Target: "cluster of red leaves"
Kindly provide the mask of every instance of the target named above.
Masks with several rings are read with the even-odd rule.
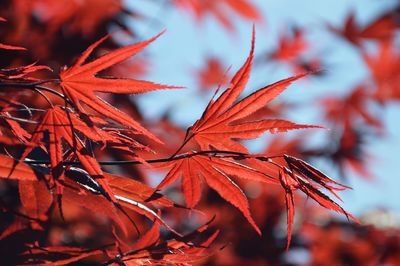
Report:
[[[394,10],[389,10],[371,22],[363,28],[356,25],[356,18],[354,13],[349,14],[346,22],[342,29],[335,28],[329,25],[329,28],[343,38],[356,46],[371,73],[370,77],[371,79],[370,83],[357,86],[353,91],[360,91],[359,87],[365,86],[366,92],[359,96],[363,98],[369,97],[373,100],[383,104],[388,101],[398,100],[399,90],[397,83],[398,76],[397,74],[399,67],[397,50],[395,40],[395,36],[398,31],[400,25],[398,21],[398,13]],[[366,44],[368,40],[375,44],[375,55],[371,51],[367,49]],[[366,123],[372,124],[371,120]],[[355,100],[356,95],[352,96]]]
[[[143,120],[135,104],[124,94],[140,94],[155,90],[181,88],[120,76],[142,74],[148,61],[126,61],[141,51],[159,36],[120,48],[107,37],[107,26],[114,25],[127,30],[121,19],[125,15],[136,16],[116,0],[54,1],[26,1],[13,0],[6,4],[0,13],[4,29],[4,44],[0,42],[0,52],[5,54],[0,71],[0,144],[2,149],[0,171],[0,201],[1,219],[0,252],[6,264],[61,265],[73,263],[102,263],[106,265],[189,265],[214,255],[217,263],[255,263],[251,260],[233,260],[232,246],[221,252],[210,247],[220,233],[210,226],[229,229],[234,248],[243,248],[242,254],[264,239],[273,239],[271,229],[286,208],[287,239],[286,248],[290,246],[295,228],[295,203],[310,197],[316,204],[359,222],[331,198],[341,199],[337,193],[349,187],[335,181],[300,158],[323,157],[330,159],[341,169],[348,164],[362,174],[366,173],[360,137],[353,124],[355,120],[374,128],[381,128],[379,120],[366,109],[370,102],[377,101],[382,104],[389,100],[398,100],[398,87],[393,87],[397,78],[397,56],[391,40],[397,27],[392,14],[386,14],[363,29],[354,24],[354,16],[350,15],[344,30],[332,29],[362,49],[363,39],[374,39],[380,41],[381,52],[375,57],[361,50],[374,78],[370,83],[361,85],[345,99],[329,98],[324,104],[326,119],[343,129],[338,146],[304,151],[301,139],[288,140],[280,136],[275,138],[261,154],[251,154],[242,141],[257,138],[266,132],[273,133],[317,127],[275,118],[289,107],[283,104],[270,105],[291,83],[307,76],[321,65],[320,60],[316,55],[309,57],[310,46],[302,29],[295,29],[292,35],[281,35],[278,46],[266,59],[289,65],[294,72],[293,76],[262,88],[239,100],[248,82],[253,63],[255,38],[254,31],[249,57],[229,81],[221,63],[210,59],[205,70],[199,73],[202,88],[228,86],[221,93],[217,90],[200,118],[186,130],[172,124],[166,117],[156,123]],[[234,26],[227,9],[247,19],[261,21],[261,16],[250,0],[203,1],[191,0],[175,0],[172,4],[192,11],[198,20],[211,13],[227,29],[232,30]],[[148,185],[149,171],[169,169],[157,187]],[[85,50],[70,67],[63,67],[59,74],[51,72],[66,63],[86,46]],[[212,216],[218,213],[217,218],[201,226],[197,216]],[[245,241],[251,227],[263,237]],[[110,51],[95,57],[94,52],[100,45]],[[48,59],[46,65],[31,63],[37,58]],[[182,200],[167,191],[175,189],[184,196]],[[74,46],[75,36],[85,36],[85,40]],[[275,243],[275,249],[283,252],[285,244]],[[31,34],[31,41],[22,37],[28,28]],[[172,184],[181,178],[181,187],[177,188]],[[219,261],[223,254],[230,254],[231,258]],[[258,193],[255,204],[248,200]],[[237,208],[239,212],[233,211],[225,201]],[[243,228],[243,234],[236,232],[238,228]],[[17,43],[27,48],[7,44]],[[116,68],[123,62],[127,67]],[[228,218],[232,225],[225,224]]]
[[[378,115],[377,111],[383,112],[381,106],[391,102],[398,102],[399,96],[399,66],[398,42],[399,22],[398,6],[378,16],[371,21],[362,25],[356,22],[356,13],[352,12],[347,17],[342,27],[327,26],[328,30],[341,37],[353,45],[355,50],[369,71],[369,75],[349,89],[345,96],[330,96],[312,100],[321,103],[320,108],[323,120],[330,123],[330,134],[320,147],[304,148],[304,138],[296,138],[288,139],[278,136],[273,139],[263,153],[271,155],[293,154],[300,158],[329,161],[339,170],[340,177],[349,177],[349,170],[364,178],[371,180],[373,176],[370,171],[371,167],[371,156],[366,151],[369,144],[368,140],[374,137],[382,138],[385,128],[381,118],[382,112]],[[316,53],[308,39],[309,29],[295,27],[292,32],[283,31],[275,49],[267,52],[265,56],[259,58],[261,63],[289,66],[294,74],[320,69],[325,55]],[[339,249],[331,248],[327,242],[326,248],[330,247],[330,255],[319,253],[319,243],[312,254],[314,264],[323,264],[329,261],[337,265],[348,263],[352,265],[376,265],[380,261],[387,261],[391,265],[396,265],[398,259],[392,249],[391,245],[381,244],[384,255],[377,252],[370,252],[371,256],[367,259],[363,259],[363,253],[358,251],[358,246],[369,245],[372,250],[375,246],[371,236],[368,240],[351,243],[351,249],[346,246]],[[223,265],[228,262],[245,264],[264,265],[264,261],[257,261],[257,255],[252,253],[253,249],[257,250],[257,241],[253,238],[244,244],[240,243],[248,232],[238,236],[232,236],[231,240],[238,242],[234,250],[217,263]],[[295,179],[286,177],[286,173],[281,171],[281,184],[286,190],[286,201],[288,212],[288,225],[292,224],[294,195],[290,194],[292,189],[298,189],[302,185]],[[237,183],[244,186],[246,194],[251,195],[260,193],[258,188],[254,188],[251,181]],[[264,246],[260,251],[258,255],[265,253],[275,254],[276,250],[271,250]],[[277,169],[268,165],[268,169],[263,169],[264,173],[276,174]],[[271,112],[265,112],[260,110],[261,115],[256,119],[264,119],[271,116]],[[280,114],[289,109],[283,105],[283,109],[278,110]],[[203,74],[208,72],[204,71],[199,74],[200,85]],[[315,237],[324,239],[322,234]],[[239,228],[240,224],[235,224],[234,228]],[[320,203],[316,194],[314,199]],[[217,78],[217,74],[208,76]],[[257,215],[253,215],[257,224],[257,219]],[[239,258],[234,256],[239,254],[243,256]],[[352,258],[348,262],[345,257]],[[259,213],[264,210],[256,209]],[[352,228],[348,230],[360,230]],[[220,204],[216,204],[219,209]]]
[[[303,128],[310,128],[314,126],[296,124],[285,120],[269,119],[250,121],[243,120],[273,99],[283,91],[294,81],[304,76],[304,74],[283,80],[260,89],[238,102],[234,102],[246,86],[251,68],[254,49],[254,35],[253,37],[252,48],[248,59],[231,80],[229,88],[224,91],[219,98],[210,102],[199,120],[189,128],[183,146],[192,139],[199,145],[200,151],[215,150],[227,152],[253,160],[259,160],[263,163],[257,163],[258,168],[253,168],[234,161],[206,156],[195,156],[200,153],[191,152],[187,158],[166,163],[172,168],[166,177],[157,188],[161,189],[174,182],[177,178],[182,177],[182,188],[187,207],[192,208],[197,204],[201,196],[201,180],[203,180],[224,199],[239,209],[260,235],[261,233],[251,216],[246,196],[231,178],[231,176],[268,183],[275,183],[279,181],[287,196],[286,200],[288,212],[288,247],[290,243],[291,225],[293,221],[294,211],[293,191],[299,189],[326,208],[329,208],[355,219],[337,205],[318,189],[322,187],[335,195],[334,190],[341,190],[346,187],[335,182],[322,173],[301,160],[288,156],[284,156],[285,164],[278,164],[266,156],[261,155],[257,156],[248,155],[247,149],[236,140],[256,138],[266,131],[274,133]],[[264,163],[276,166],[277,172],[269,174],[267,171],[263,171]]]
[[[379,228],[372,226],[355,227],[349,224],[345,224],[331,221],[322,227],[312,223],[305,223],[300,234],[310,242],[309,246],[310,254],[313,258],[313,263],[318,264],[323,264],[328,260],[331,265],[342,265],[347,263],[353,265],[377,265],[381,264],[388,265],[398,265],[400,261],[399,253],[400,249],[399,234],[398,229],[388,227],[384,228]]]
[[[299,138],[286,139],[280,136],[273,139],[264,154],[280,155],[284,153],[294,154],[300,158],[330,161],[338,170],[341,177],[349,177],[349,170],[364,178],[371,180],[374,176],[370,173],[372,158],[366,151],[369,139],[376,137],[381,138],[385,132],[385,127],[377,111],[383,112],[381,106],[391,102],[398,102],[400,89],[398,85],[399,73],[398,35],[399,29],[398,6],[376,17],[371,21],[361,25],[357,21],[355,12],[350,13],[347,17],[343,26],[339,27],[328,25],[327,29],[352,44],[355,50],[369,71],[369,75],[349,89],[345,96],[330,96],[314,100],[321,103],[320,108],[323,120],[330,123],[330,134],[321,146],[304,149],[303,139]],[[323,54],[317,54],[308,39],[309,29],[295,27],[293,31],[281,31],[280,39],[275,49],[267,52],[264,56],[259,58],[261,63],[289,66],[291,71],[295,74],[320,69],[324,58]],[[299,189],[299,183],[291,179],[287,179],[284,170],[281,174],[281,185],[287,189],[286,200],[288,211],[288,226],[293,222],[291,213],[294,209],[290,206],[293,202],[293,198],[290,193],[291,188]],[[381,255],[374,253],[368,263],[357,263],[364,265],[375,265]],[[265,173],[276,173],[277,169],[273,169],[269,166]],[[331,262],[336,261],[332,258],[338,254],[338,250],[332,250]],[[328,256],[321,255],[320,264],[327,260]],[[279,112],[291,110],[284,106]],[[362,261],[362,257],[360,256],[352,262]],[[348,252],[350,256],[358,256],[353,252]],[[260,118],[270,117],[270,112]],[[245,186],[252,182],[243,182]],[[258,263],[255,258],[251,263]],[[389,257],[394,253],[388,251]],[[242,264],[250,263],[242,260]],[[233,237],[239,241],[240,237]],[[236,254],[241,252],[235,250]]]
[[[33,64],[13,70],[5,69],[4,79],[1,86],[7,89],[2,96],[4,100],[14,93],[12,88],[27,88],[33,94],[38,93],[46,99],[49,106],[39,115],[33,114],[27,119],[9,114],[18,106],[25,106],[28,112],[33,110],[17,97],[2,109],[5,121],[13,121],[7,124],[10,133],[4,142],[10,144],[15,137],[25,149],[19,161],[3,154],[1,170],[1,178],[17,181],[20,205],[19,210],[10,210],[6,203],[2,208],[6,211],[19,213],[1,238],[5,239],[27,228],[39,231],[44,230],[58,212],[62,220],[66,219],[65,205],[76,204],[96,213],[102,213],[111,220],[113,241],[88,250],[77,247],[57,246],[40,243],[36,241],[25,243],[24,250],[16,260],[25,263],[64,264],[94,256],[108,257],[107,265],[121,261],[146,261],[160,264],[179,263],[189,263],[203,257],[202,252],[216,238],[216,233],[206,240],[195,245],[188,236],[181,236],[166,223],[158,211],[151,209],[150,205],[174,207],[174,203],[156,190],[166,187],[179,177],[183,177],[183,190],[186,200],[186,207],[191,211],[201,199],[201,178],[226,200],[238,208],[257,232],[261,233],[250,213],[247,197],[232,180],[232,176],[274,184],[281,184],[287,196],[289,246],[294,209],[292,190],[299,189],[323,206],[351,216],[318,189],[324,187],[335,195],[334,190],[341,190],[342,186],[299,159],[285,155],[286,165],[282,165],[263,155],[252,155],[236,140],[256,138],[266,131],[274,133],[296,129],[314,127],[276,119],[250,120],[245,119],[276,97],[294,81],[304,76],[304,74],[283,80],[260,89],[240,101],[234,103],[246,86],[252,65],[255,41],[253,32],[252,46],[249,57],[232,79],[229,86],[218,99],[210,102],[202,116],[188,131],[182,145],[172,157],[162,160],[171,170],[155,190],[140,182],[104,172],[94,154],[95,144],[99,144],[104,148],[132,154],[139,163],[149,164],[151,160],[146,161],[134,152],[138,150],[151,151],[134,136],[140,136],[162,145],[161,140],[132,118],[103,100],[94,93],[135,94],[172,87],[141,80],[97,77],[98,73],[134,55],[158,37],[136,44],[120,48],[89,62],[87,58],[105,38],[94,43],[77,59],[73,66],[63,69],[57,78],[52,80],[32,79],[27,76],[48,67],[38,67]],[[137,226],[132,213],[142,215],[154,222],[153,228],[134,242],[127,237],[130,233],[123,216]],[[247,159],[275,165],[280,173],[272,175],[237,161]],[[158,223],[179,238],[164,243],[160,242]],[[197,150],[177,155],[191,140],[198,145]],[[63,100],[63,105],[53,103],[45,94],[50,92]],[[44,153],[48,161],[38,159],[38,152]],[[23,125],[28,122],[38,124],[32,128]],[[205,229],[199,228],[193,236],[198,236]],[[19,75],[6,75],[14,71]],[[44,87],[51,83],[53,87]]]
[[[381,121],[375,113],[381,105],[391,101],[398,101],[399,90],[398,83],[398,75],[399,65],[395,37],[399,28],[397,11],[389,10],[363,27],[357,25],[355,13],[350,13],[342,29],[328,26],[331,30],[355,46],[370,73],[368,77],[355,85],[345,97],[330,97],[322,100],[325,111],[325,119],[331,122],[335,130],[332,134],[336,140],[336,145],[328,145],[317,153],[329,159],[337,165],[342,174],[349,168],[353,170],[361,176],[367,178],[372,177],[368,169],[368,155],[364,151],[367,144],[365,140],[368,136],[382,135],[384,128]],[[367,48],[367,42],[374,45],[374,52]]]
[[[2,88],[8,89],[2,95],[3,102],[7,103],[2,109],[4,121],[8,122],[2,131],[4,135],[9,128],[10,134],[3,136],[5,145],[12,145],[14,138],[22,146],[26,146],[19,161],[10,156],[2,155],[1,177],[8,181],[17,180],[20,199],[20,210],[10,210],[8,204],[2,204],[3,211],[18,213],[10,227],[2,234],[2,240],[7,241],[7,238],[27,228],[44,231],[47,223],[52,222],[52,215],[58,211],[62,218],[66,220],[65,205],[72,204],[83,207],[97,214],[102,214],[112,220],[114,241],[103,247],[97,247],[92,251],[76,247],[43,246],[36,242],[24,243],[26,251],[22,252],[17,260],[24,263],[65,264],[91,256],[102,255],[111,258],[118,256],[116,248],[122,253],[124,247],[127,253],[121,260],[149,260],[153,252],[160,252],[159,263],[184,262],[185,249],[187,249],[187,262],[192,255],[197,258],[204,249],[199,247],[204,243],[190,245],[191,239],[187,237],[167,243],[168,249],[153,245],[159,241],[158,228],[152,229],[132,245],[129,239],[122,239],[115,230],[121,230],[126,238],[129,233],[126,222],[122,221],[121,215],[125,215],[136,226],[130,211],[144,216],[153,221],[155,226],[159,223],[172,232],[180,236],[164,222],[158,213],[150,208],[150,204],[167,207],[173,207],[174,203],[145,184],[128,178],[116,176],[103,172],[89,145],[96,143],[122,151],[134,153],[134,149],[143,150],[149,149],[134,139],[134,135],[143,135],[161,144],[160,140],[131,118],[95,95],[94,91],[121,93],[139,93],[169,87],[149,82],[130,79],[101,79],[93,76],[98,72],[130,57],[148,45],[153,39],[116,50],[88,63],[84,64],[86,59],[103,39],[88,48],[72,67],[63,70],[56,82],[61,92],[45,87],[35,87],[53,81],[45,80],[32,81],[27,75],[43,68],[32,65],[18,69],[5,69]],[[30,120],[9,115],[13,107],[24,106],[13,93],[13,88],[27,88],[46,97],[50,106],[39,115],[32,115]],[[65,105],[55,105],[41,90],[53,93],[65,101]],[[50,160],[42,163],[36,161],[38,149],[44,151]],[[36,127],[29,129],[17,122],[36,122]],[[6,74],[20,71],[24,74],[10,76]],[[11,94],[15,99],[10,102],[6,100]],[[92,115],[86,108],[90,108],[97,113]],[[35,170],[25,163],[36,164]],[[174,249],[179,250],[175,256],[170,254]],[[86,103],[84,108],[80,102]],[[32,107],[25,106],[28,111]],[[152,242],[148,242],[151,234]],[[82,166],[77,168],[71,165]]]
[[[213,206],[212,211],[217,210],[225,218],[215,221],[218,226],[226,226],[234,232],[222,232],[220,237],[231,243],[222,252],[218,252],[207,260],[208,265],[317,265],[377,265],[381,264],[398,265],[399,261],[399,232],[398,225],[381,227],[370,225],[358,225],[349,223],[345,221],[339,221],[333,217],[326,216],[326,212],[322,213],[312,205],[308,205],[309,208],[304,208],[305,199],[297,198],[298,206],[296,211],[300,211],[294,223],[291,249],[287,251],[284,247],[285,241],[282,230],[283,222],[281,218],[282,202],[282,195],[275,189],[267,188],[258,199],[253,200],[252,205],[257,213],[255,219],[265,233],[261,239],[246,228],[244,222],[232,215],[230,211],[219,202],[207,202]],[[382,222],[389,220],[390,213],[385,213],[380,218]],[[362,222],[366,224],[370,222],[367,218],[361,217]],[[227,218],[234,221],[226,225]],[[276,233],[267,230],[274,227]],[[375,213],[372,219],[378,219]],[[242,230],[234,231],[237,227]]]

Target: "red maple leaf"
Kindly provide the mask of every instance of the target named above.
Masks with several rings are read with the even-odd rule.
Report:
[[[363,39],[370,39],[382,41],[386,41],[392,39],[398,26],[397,19],[394,15],[390,13],[382,15],[363,27],[359,25],[356,21],[356,16],[354,12],[351,12],[348,16],[342,28],[339,28],[328,25],[328,29],[344,38],[355,45],[360,45]]]
[[[63,143],[66,142],[88,173],[94,177],[99,177],[103,176],[103,172],[100,167],[97,161],[87,150],[83,142],[77,135],[78,132],[93,140],[104,141],[103,136],[104,135],[98,134],[90,127],[87,124],[80,120],[77,114],[73,113],[66,109],[59,106],[55,106],[47,110],[41,122],[37,127],[32,135],[31,142],[44,147],[49,154],[53,178],[63,177],[64,166],[63,165],[64,157],[63,150],[64,152]],[[99,178],[98,181],[110,198],[114,199],[113,194],[104,179]],[[22,157],[24,158],[31,152],[34,147],[28,147],[25,151]]]
[[[192,208],[198,203],[201,197],[201,185],[204,181],[224,199],[229,202],[240,210],[249,222],[260,235],[261,233],[250,214],[248,202],[246,196],[237,184],[230,178],[233,176],[245,179],[268,183],[276,183],[276,180],[252,168],[232,160],[225,159],[203,155],[196,155],[196,153],[192,153],[185,158],[168,163],[163,166],[173,167],[156,189],[162,189],[171,184],[180,177],[182,178],[182,190],[186,200],[187,207]]]
[[[360,86],[354,88],[349,95],[343,98],[329,97],[322,100],[321,105],[325,110],[325,118],[329,121],[339,124],[343,125],[345,128],[350,127],[354,124],[357,119],[362,119],[369,125],[373,126],[377,128],[381,128],[382,124],[378,118],[374,117],[368,109],[368,104],[371,99],[371,96],[366,87]]]
[[[216,87],[221,85],[225,85],[228,80],[227,78],[227,74],[223,67],[223,66],[219,59],[212,57],[207,59],[205,67],[198,72],[198,78],[200,89],[205,91]]]
[[[305,76],[307,74],[302,74],[279,81],[273,84],[260,89],[238,102],[234,103],[244,89],[248,81],[253,59],[255,34],[253,29],[252,45],[249,57],[232,79],[229,86],[216,101],[212,100],[208,105],[201,118],[195,122],[193,126],[189,128],[188,134],[184,144],[193,138],[199,145],[202,150],[214,149],[247,153],[247,149],[235,140],[242,139],[253,139],[268,131],[272,133],[283,132],[295,129],[311,128],[315,126],[297,124],[286,120],[266,119],[253,121],[245,119],[258,110],[262,108],[286,89],[292,82]]]
[[[96,47],[107,38],[107,36],[92,44],[81,56],[72,67],[63,70],[60,74],[61,83],[60,84],[66,96],[73,102],[75,106],[80,112],[85,113],[82,102],[103,116],[108,118],[127,127],[134,129],[140,133],[150,138],[157,140],[157,138],[133,119],[109,104],[99,97],[94,94],[97,92],[123,94],[137,94],[159,89],[172,88],[178,88],[172,86],[162,85],[146,81],[130,79],[100,78],[96,76],[97,73],[125,60],[139,52],[158,37],[162,33],[146,41],[121,48],[100,57],[88,63],[84,64],[85,61]]]
[[[300,29],[295,28],[292,35],[288,35],[286,30],[280,37],[279,41],[279,45],[276,49],[271,55],[272,59],[277,60],[289,62],[289,63],[299,58],[302,54],[308,50],[309,46],[308,42],[304,39],[304,31]]]
[[[246,19],[256,21],[260,21],[262,17],[257,8],[248,0],[222,0],[218,1],[212,0],[174,0],[174,3],[179,7],[187,9],[193,12],[197,20],[203,19],[207,14],[211,14],[215,16],[218,21],[228,30],[233,30],[233,24],[230,13],[225,11],[229,10],[237,14]]]
[[[360,222],[356,218],[346,211],[339,205],[331,199],[323,192],[319,189],[324,189],[340,200],[340,198],[335,191],[341,191],[349,187],[335,181],[327,176],[323,173],[302,160],[286,155],[284,157],[289,167],[283,167],[279,172],[279,179],[283,188],[284,188],[285,192],[287,211],[288,237],[287,244],[287,248],[289,248],[291,240],[292,228],[294,217],[294,197],[293,192],[298,189],[325,208],[330,209],[342,214],[358,223]]]
[[[400,68],[400,54],[397,48],[394,43],[387,41],[389,42],[382,42],[379,44],[379,48],[376,54],[372,54],[365,52],[363,54],[364,60],[368,67],[372,77],[374,84],[376,85],[376,89],[374,93],[374,98],[381,103],[392,100],[400,100],[400,76],[398,75]]]

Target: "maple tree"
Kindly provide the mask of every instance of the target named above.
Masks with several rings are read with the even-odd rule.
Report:
[[[399,99],[397,80],[398,57],[394,39],[398,26],[395,13],[387,12],[365,26],[357,25],[355,13],[350,13],[342,28],[328,25],[327,30],[355,45],[370,72],[369,79],[357,84],[345,97],[325,96],[321,101],[323,124],[301,124],[286,119],[284,113],[295,108],[291,103],[279,102],[281,94],[293,85],[322,76],[323,57],[314,51],[305,29],[294,27],[292,31],[282,31],[274,49],[256,56],[256,28],[253,24],[250,50],[242,65],[231,74],[217,57],[209,57],[204,69],[194,72],[205,98],[214,93],[199,118],[188,128],[174,123],[167,114],[156,122],[146,118],[136,102],[136,95],[161,90],[167,95],[178,94],[184,87],[179,84],[165,84],[142,79],[150,64],[142,54],[160,38],[163,32],[148,38],[140,37],[123,19],[150,20],[146,16],[116,0],[54,1],[30,1],[14,0],[6,3],[0,13],[2,36],[0,47],[2,58],[0,69],[0,194],[1,217],[0,252],[5,258],[4,264],[43,265],[91,264],[114,265],[189,265],[202,262],[219,265],[279,265],[279,253],[290,251],[291,245],[300,245],[298,239],[302,235],[308,238],[317,264],[328,261],[335,265],[341,265],[332,249],[344,250],[354,247],[354,252],[348,254],[360,265],[380,262],[397,263],[400,259],[389,252],[383,256],[378,252],[365,259],[361,255],[364,250],[375,250],[374,239],[389,249],[399,250],[397,233],[392,241],[389,233],[375,228],[368,228],[368,243],[358,236],[348,243],[334,235],[349,228],[359,233],[361,227],[359,219],[344,209],[341,203],[341,192],[351,188],[342,180],[337,180],[312,165],[317,159],[333,163],[343,177],[347,176],[349,168],[370,180],[373,176],[368,169],[363,135],[384,132],[384,124],[370,109],[371,104],[383,105]],[[241,19],[261,22],[265,19],[252,0],[201,1],[197,0],[175,0],[167,3],[170,7],[190,12],[198,22],[211,14],[229,32],[235,32],[234,13]],[[252,69],[267,63],[289,66],[290,75],[242,96],[248,87]],[[307,147],[306,142],[312,132],[323,131],[326,125],[332,126],[329,140],[318,147]],[[329,216],[330,210],[349,220],[345,224],[328,217],[327,237],[323,236],[323,228],[309,221],[322,213]],[[131,39],[135,39],[134,44],[121,45],[116,34],[108,31],[113,25]],[[247,144],[249,140],[260,143],[265,132],[270,142],[254,153]],[[282,216],[285,221],[285,239],[272,234]],[[363,46],[366,39],[377,42],[377,54],[372,53]],[[298,229],[299,218],[305,220],[302,228]],[[325,238],[331,246],[317,243]],[[293,131],[293,138],[281,133]],[[31,40],[25,39],[24,34],[29,31]],[[305,205],[307,199],[314,204]]]

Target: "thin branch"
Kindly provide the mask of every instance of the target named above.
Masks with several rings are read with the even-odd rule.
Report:
[[[35,82],[29,82],[31,83],[25,82],[0,82],[0,87],[17,87],[15,86],[22,87],[36,87],[36,86],[48,83],[58,83],[61,81],[58,79],[50,79],[48,80],[43,80]]]
[[[17,82],[11,83],[13,82],[0,82],[0,89],[3,88],[7,88],[12,87],[19,88],[28,89],[36,91],[39,89],[40,90],[48,92],[57,96],[63,99],[72,105],[72,102],[63,94],[53,89],[47,87],[41,86],[42,84],[49,83],[58,83],[61,81],[57,79],[52,79],[50,80],[46,80],[35,82],[27,83]]]
[[[63,94],[59,92],[49,88],[41,86],[36,86],[36,88],[41,90],[46,91],[55,95],[63,99],[69,103],[69,104],[73,106],[73,105],[70,99]]]
[[[154,163],[160,163],[169,162],[182,159],[203,155],[211,155],[215,157],[221,157],[228,158],[226,157],[235,158],[239,158],[243,159],[248,158],[253,158],[265,161],[271,163],[272,161],[268,159],[277,158],[283,156],[272,156],[270,157],[256,156],[249,154],[237,152],[229,151],[209,150],[207,151],[199,151],[191,153],[186,153],[174,156],[175,157],[170,157],[155,159],[144,160],[144,162],[151,164]],[[97,161],[101,165],[136,165],[143,164],[143,160],[129,160],[125,161]],[[50,160],[25,160],[21,162],[32,165],[45,164],[50,164]],[[65,165],[80,165],[81,163],[77,161],[63,161],[62,164]]]
[[[39,89],[35,89],[35,93],[36,92],[42,96],[47,102],[51,107],[55,107],[54,106],[50,99]]]

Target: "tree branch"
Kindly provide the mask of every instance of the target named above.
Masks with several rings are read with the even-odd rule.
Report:
[[[36,82],[27,83],[19,82],[0,82],[0,89],[5,88],[10,88],[10,87],[27,89],[35,91],[38,90],[45,91],[57,96],[63,99],[72,105],[72,102],[63,94],[57,91],[47,87],[41,86],[42,84],[49,83],[58,83],[61,81],[58,79],[51,79],[49,80],[44,80]]]
[[[269,156],[261,156],[243,153],[237,152],[227,151],[211,150],[206,151],[196,151],[196,152],[180,154],[172,157],[170,157],[155,159],[144,160],[144,162],[151,164],[154,163],[161,163],[173,161],[202,155],[210,155],[215,157],[234,158],[244,159],[248,158],[252,158],[257,159],[271,163],[273,158],[278,158],[283,157],[283,155]],[[125,161],[97,161],[101,165],[136,165],[143,164],[143,160],[129,160]],[[32,165],[45,164],[50,164],[50,160],[25,160],[21,162]],[[63,161],[62,164],[65,165],[79,165],[82,164],[78,161]]]

